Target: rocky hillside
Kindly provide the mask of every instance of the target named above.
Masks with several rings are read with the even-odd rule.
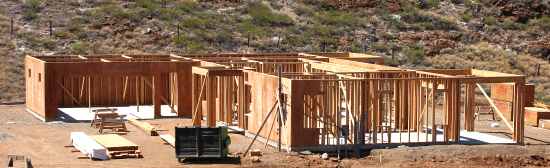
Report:
[[[518,0],[514,1],[492,0],[272,0],[268,1],[250,0],[136,0],[130,1],[100,0],[5,0],[0,3],[0,91],[0,102],[16,102],[24,100],[24,83],[22,58],[27,54],[89,54],[112,53],[201,53],[226,52],[338,51],[364,52],[385,56],[389,65],[417,68],[465,68],[470,67],[529,75],[529,82],[537,84],[537,100],[550,102],[550,34],[550,0]]]

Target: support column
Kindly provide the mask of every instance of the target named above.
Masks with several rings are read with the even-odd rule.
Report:
[[[206,82],[198,75],[194,75],[193,73],[192,78],[192,118],[193,126],[199,126],[201,125],[202,115],[202,98],[206,93],[203,82]]]
[[[467,131],[474,131],[475,129],[475,118],[474,114],[475,100],[475,89],[476,87],[474,83],[470,82],[468,82],[467,84],[466,82],[465,106],[464,104],[465,114],[465,124],[464,126]]]
[[[246,102],[246,88],[244,80],[244,76],[239,76],[238,79],[238,96],[237,94],[238,100],[238,117],[239,127],[241,128],[245,128],[245,118],[244,116],[246,112],[247,107],[248,109]]]
[[[210,127],[215,127],[216,125],[216,88],[216,82],[217,84],[216,76],[210,75],[208,75],[206,81],[206,104],[207,122],[207,126]]]
[[[188,95],[193,95],[191,89],[192,91],[192,85],[193,79],[190,78],[192,78],[192,74],[183,72],[177,72],[177,78],[176,76],[177,84],[176,88],[177,92],[177,113],[178,117],[192,117],[192,108],[193,104],[192,96]]]
[[[164,86],[164,82],[166,82],[162,80],[162,75],[160,74],[155,74],[153,78],[153,91],[154,99],[153,97],[154,114],[154,118],[156,119],[161,117],[161,108]]]
[[[455,142],[459,142],[460,138],[460,87],[460,80],[453,80],[453,84],[454,88],[453,87],[454,92],[453,97],[453,123],[453,133],[454,131],[453,137],[453,141]]]
[[[521,81],[516,81],[514,87],[513,111],[514,117],[514,130],[513,137],[515,141],[519,144],[523,145],[524,143],[524,97],[523,93],[524,87],[524,82],[523,80]]]

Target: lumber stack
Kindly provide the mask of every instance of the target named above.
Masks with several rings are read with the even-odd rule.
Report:
[[[113,134],[108,134],[104,135],[99,135],[93,136],[93,139],[99,144],[103,146],[106,150],[110,158],[136,157],[137,158],[141,157],[141,151],[139,150],[139,146],[119,135]]]
[[[150,124],[146,122],[138,121],[137,119],[133,118],[129,119],[128,118],[128,122],[133,125],[134,125],[142,130],[147,134],[151,136],[158,136],[158,133],[155,127]]]
[[[71,132],[70,137],[72,146],[87,156],[91,159],[107,160],[109,157],[107,154],[107,149],[103,147],[103,146],[99,144],[92,138],[87,135],[83,132]]]

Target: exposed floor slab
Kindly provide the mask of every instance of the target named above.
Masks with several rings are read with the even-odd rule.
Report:
[[[57,108],[60,112],[58,118],[60,120],[70,122],[82,122],[91,121],[94,117],[94,113],[86,107],[76,107],[74,108]],[[154,119],[154,110],[152,105],[146,105],[144,106],[139,106],[139,111],[137,106],[130,106],[108,107],[109,108],[117,108],[116,112],[120,115],[125,115],[124,119],[132,118],[143,119]],[[166,117],[175,117],[178,115],[172,112],[170,106],[166,105],[161,105],[161,116]],[[94,109],[106,108],[107,107],[92,107],[92,111]]]

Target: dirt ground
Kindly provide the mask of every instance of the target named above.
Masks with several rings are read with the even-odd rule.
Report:
[[[390,149],[376,149],[366,153],[363,157],[344,159],[340,164],[333,158],[326,160],[320,159],[319,154],[305,155],[294,153],[280,153],[271,148],[264,148],[264,144],[256,143],[253,149],[261,149],[264,154],[259,163],[254,163],[248,158],[242,158],[240,163],[191,163],[181,164],[176,160],[173,148],[165,143],[157,136],[148,136],[132,125],[127,125],[130,132],[123,136],[133,142],[140,145],[144,157],[137,159],[130,158],[126,159],[116,159],[105,161],[94,161],[87,159],[79,159],[80,153],[76,152],[71,152],[71,148],[63,147],[69,144],[69,134],[73,131],[82,131],[92,135],[97,134],[97,130],[90,127],[88,123],[41,122],[25,111],[24,105],[1,105],[0,110],[0,165],[6,165],[7,154],[16,154],[30,156],[34,167],[145,167],[149,168],[164,167],[335,167],[339,165],[345,167],[497,167],[550,167],[550,131],[526,126],[527,146],[513,145],[439,145],[415,147],[402,146]],[[174,125],[189,125],[189,119],[161,119],[147,121],[169,131],[163,133],[172,133]],[[252,139],[236,134],[231,134],[230,153],[236,153],[243,152]]]

